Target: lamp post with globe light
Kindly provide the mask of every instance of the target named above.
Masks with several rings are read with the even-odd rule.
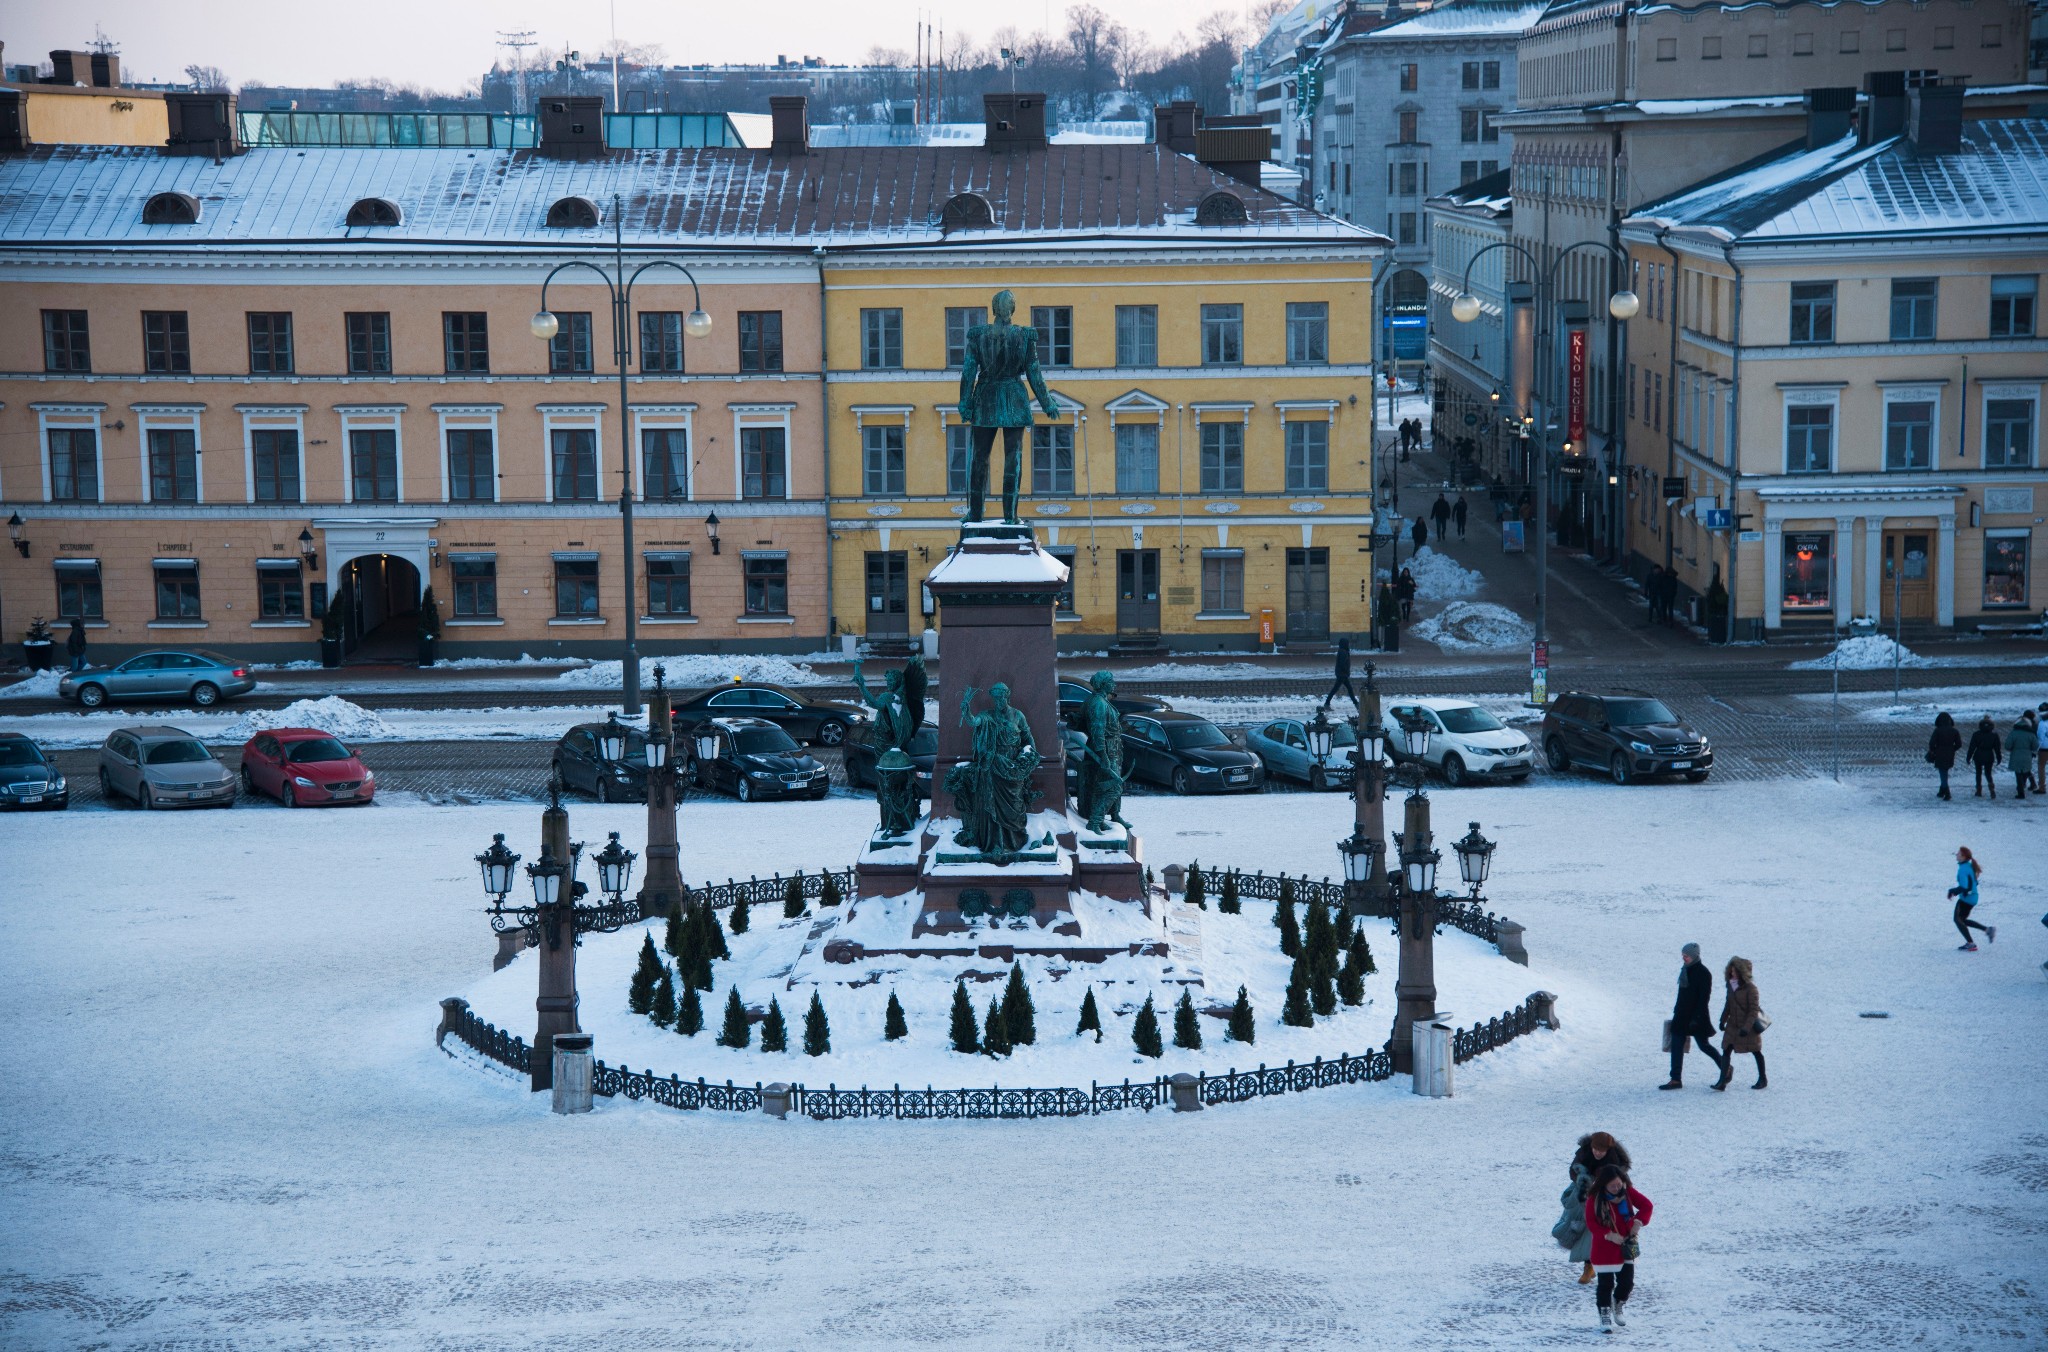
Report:
[[[639,897],[643,915],[670,915],[682,899],[684,889],[680,878],[677,812],[680,793],[679,773],[674,763],[673,717],[664,666],[657,664],[654,670],[655,689],[650,701],[646,740],[647,798],[646,876]]]
[[[642,264],[628,276],[625,271],[621,198],[613,196],[615,235],[613,270],[609,274],[595,264],[577,259],[557,265],[543,281],[540,309],[529,322],[532,334],[544,342],[553,340],[561,328],[558,317],[547,308],[548,287],[563,271],[580,268],[593,272],[604,282],[611,297],[615,359],[618,370],[620,411],[621,481],[619,500],[623,534],[624,613],[623,710],[629,717],[640,713],[637,639],[633,521],[633,468],[635,457],[630,413],[629,372],[632,350],[632,292],[642,275],[654,268],[670,268],[682,273],[693,287],[693,307],[681,323],[686,336],[697,340],[710,335],[713,319],[702,307],[699,285],[689,269],[671,260],[657,257]]]
[[[1351,914],[1386,914],[1387,893],[1384,808],[1386,781],[1384,758],[1386,738],[1373,662],[1364,666],[1365,688],[1354,715],[1355,753],[1352,770],[1351,795],[1354,807],[1354,829],[1350,837],[1338,843],[1346,884],[1346,911]],[[1311,753],[1317,764],[1324,763],[1334,746],[1334,729],[1324,708],[1306,730]]]

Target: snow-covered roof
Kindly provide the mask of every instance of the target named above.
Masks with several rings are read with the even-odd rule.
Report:
[[[1496,218],[1510,216],[1512,212],[1511,170],[1501,169],[1492,174],[1485,175],[1430,199],[1450,207],[1477,212]]]
[[[930,145],[956,147],[979,147],[985,144],[986,125],[982,122],[955,122],[918,125],[901,125],[877,123],[817,124],[810,129],[810,144],[815,148],[828,148]],[[1153,128],[1147,121],[1128,120],[1069,123],[1050,132],[1049,139],[1054,145],[1139,144],[1150,140]]]
[[[1453,0],[1448,3],[1370,32],[1364,39],[1375,42],[1388,39],[1439,39],[1493,35],[1516,36],[1533,26],[1546,12],[1547,0]]]

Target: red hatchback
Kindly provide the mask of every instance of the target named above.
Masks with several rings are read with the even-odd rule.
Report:
[[[374,799],[375,777],[342,742],[323,730],[307,728],[283,728],[258,733],[242,747],[241,777],[244,790],[275,797],[286,807],[367,803]]]

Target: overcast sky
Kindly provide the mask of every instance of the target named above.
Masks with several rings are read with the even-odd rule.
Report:
[[[0,5],[0,36],[8,63],[41,61],[52,48],[84,49],[93,38],[95,22],[119,46],[125,74],[140,81],[177,79],[188,64],[218,66],[235,86],[254,80],[290,85],[328,85],[345,78],[379,77],[451,92],[483,73],[501,54],[499,30],[531,30],[539,43],[593,54],[612,36],[612,5],[602,0],[357,0],[315,6],[286,0],[84,0],[5,0]],[[783,0],[779,3],[705,3],[701,0],[616,0],[616,32],[624,40],[659,45],[667,62],[762,62],[808,54],[836,62],[860,61],[875,45],[911,51],[920,12],[943,20],[949,35],[964,32],[981,39],[1006,23],[1028,31],[1060,23],[1068,0],[1022,0],[1019,4],[956,3],[942,10],[913,0]],[[1243,14],[1245,0],[1095,0],[1096,5],[1124,24],[1162,42],[1217,9]]]

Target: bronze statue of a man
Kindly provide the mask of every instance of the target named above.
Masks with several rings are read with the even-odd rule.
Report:
[[[1115,682],[1111,671],[1096,671],[1091,681],[1091,695],[1083,708],[1083,724],[1087,745],[1080,776],[1082,789],[1081,803],[1087,817],[1090,831],[1105,832],[1109,820],[1129,828],[1120,813],[1123,790],[1127,780],[1123,760],[1121,716],[1114,704]]]
[[[1045,383],[1036,354],[1037,336],[1033,328],[1010,323],[1016,303],[1013,293],[1003,289],[991,300],[995,323],[971,327],[966,337],[958,413],[973,428],[968,522],[983,521],[993,443],[999,430],[1004,439],[1003,521],[1018,523],[1018,501],[1024,457],[1024,433],[1032,424],[1031,406],[1021,379],[1047,416],[1056,419],[1061,415]]]

